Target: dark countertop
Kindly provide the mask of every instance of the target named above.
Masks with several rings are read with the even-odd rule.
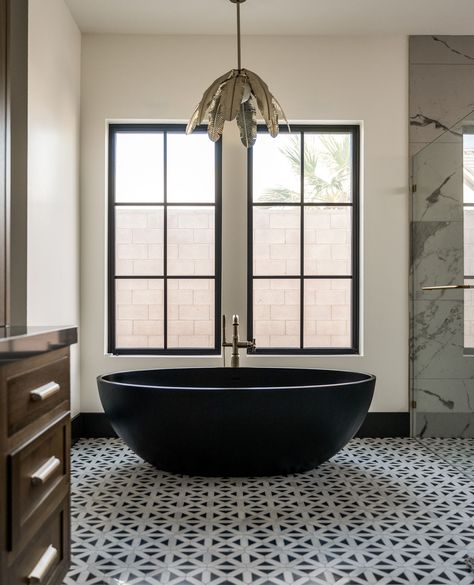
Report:
[[[10,326],[8,327],[0,327],[0,364],[27,358],[77,343],[77,327],[41,326]]]

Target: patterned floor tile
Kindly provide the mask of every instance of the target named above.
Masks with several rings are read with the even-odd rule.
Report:
[[[474,480],[474,439],[470,438],[442,438],[444,439],[432,438],[428,439],[418,438],[421,443],[440,457],[469,477]]]
[[[409,439],[356,439],[330,461],[308,473],[264,478],[210,478],[175,475],[159,471],[142,461],[118,439],[80,440],[73,449],[72,478],[72,567],[63,585],[358,585],[473,585],[474,578],[463,558],[466,554],[474,555],[474,485],[464,473],[436,454],[446,440],[435,439],[436,445]],[[445,448],[455,450],[456,446],[451,443]]]

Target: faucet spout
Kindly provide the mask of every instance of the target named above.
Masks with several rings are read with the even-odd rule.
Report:
[[[224,368],[225,366],[225,348],[230,347],[232,348],[230,368],[238,368],[240,365],[240,360],[239,349],[244,348],[248,349],[251,351],[255,351],[256,347],[255,339],[247,341],[240,341],[239,336],[239,316],[234,313],[232,320],[232,342],[226,342],[226,319],[224,314],[222,317],[222,323],[223,335],[222,348],[223,346]]]

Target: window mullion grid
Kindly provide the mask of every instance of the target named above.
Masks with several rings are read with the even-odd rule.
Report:
[[[222,273],[222,163],[222,140],[214,151],[214,160],[215,168],[219,171],[214,173],[215,177],[214,204],[214,258],[215,262],[214,267],[214,343],[215,350],[220,350],[221,341],[221,331],[220,327],[222,298],[222,281],[221,283]]]
[[[276,202],[255,202],[252,204],[256,207],[266,207],[270,204],[277,205],[281,207],[293,207],[299,203],[295,202],[274,201]],[[328,207],[328,201],[317,202],[309,201],[304,203],[306,207]],[[330,204],[333,207],[351,207],[353,203],[347,202],[334,202]]]
[[[353,277],[359,269],[358,266],[358,222],[359,221],[356,215],[356,210],[354,196],[354,177],[352,178],[351,209],[351,272],[350,276],[351,284],[351,316],[350,339],[350,347],[354,348],[356,341],[359,326],[356,322],[359,309],[357,305],[359,301],[358,298],[358,279]]]
[[[463,202],[463,228],[464,230],[465,220],[465,215],[464,213],[467,207],[473,207],[473,205],[474,204],[470,203]],[[464,280],[474,278],[474,277],[464,274],[464,269],[463,271],[464,277],[463,275]]]
[[[333,275],[328,274],[318,275],[305,274],[304,277],[305,280],[322,280],[351,279],[352,275],[341,274]],[[273,279],[277,280],[279,279],[283,280],[300,279],[302,275],[298,274],[293,275],[291,274],[269,275],[263,274],[265,275],[254,275],[253,278],[256,279],[266,279],[264,280]],[[187,277],[185,276],[181,278],[202,278],[200,277]],[[170,279],[175,277],[169,276]],[[468,277],[473,279],[474,277]]]
[[[118,207],[122,206],[126,207],[130,206],[139,207],[143,206],[146,207],[162,207],[164,203],[158,202],[117,202],[115,205]],[[168,202],[168,207],[208,207],[214,204],[211,202]]]
[[[253,147],[247,150],[247,240],[247,331],[250,338],[254,338],[255,334],[254,327],[254,283],[255,277],[253,264],[254,252],[254,231],[253,220],[255,207],[253,193],[253,167]]]
[[[304,140],[304,132],[300,132],[300,146],[301,152],[300,156],[301,160],[300,191],[300,349],[304,349],[304,231],[305,219],[304,214],[305,210],[304,203],[305,198],[304,177],[305,173],[304,166],[304,151],[305,147]]]
[[[249,264],[250,277],[249,281],[252,285],[252,290],[249,286],[249,296],[252,300],[252,310],[253,308],[253,281],[257,279],[299,279],[300,283],[300,350],[306,352],[310,351],[304,347],[304,323],[305,313],[304,309],[305,293],[304,288],[305,280],[350,280],[352,284],[352,301],[351,312],[353,320],[351,349],[356,349],[353,344],[358,337],[359,326],[358,319],[358,291],[354,289],[358,286],[358,272],[359,268],[358,257],[359,230],[358,215],[358,200],[355,199],[354,192],[359,192],[358,171],[359,160],[358,155],[359,141],[356,146],[353,139],[359,135],[351,128],[352,148],[352,202],[305,202],[304,144],[305,130],[299,130],[301,139],[300,149],[301,165],[300,187],[301,193],[300,207],[301,211],[300,228],[300,274],[271,276],[267,275],[253,275],[252,268]],[[306,207],[318,207],[341,208],[350,207],[352,212],[352,268],[350,274],[325,275],[305,275],[304,242],[305,211]],[[268,206],[269,202],[254,202],[250,199],[251,187],[249,183],[249,199],[251,203],[248,208],[252,210],[257,206]],[[252,248],[248,256],[250,262],[253,256],[253,234],[249,234],[249,249]],[[280,202],[274,204],[291,207],[295,206],[295,202]],[[290,349],[281,350],[277,348],[276,353],[291,353]],[[333,348],[320,348],[322,353]],[[342,347],[342,353],[352,353]],[[253,169],[249,168],[249,172],[253,179]],[[254,161],[250,160],[250,165]]]
[[[212,275],[201,274],[203,275],[167,275],[167,280],[174,280],[185,279],[192,280],[213,279],[216,277]],[[131,279],[135,280],[156,279],[163,279],[163,276],[158,275],[154,274],[143,275],[117,275],[115,278],[118,280]]]
[[[109,195],[108,218],[109,222],[108,247],[109,286],[108,297],[109,326],[108,333],[109,338],[107,345],[109,353],[115,353],[116,347],[116,321],[117,317],[116,304],[116,225],[115,215],[116,213],[115,202],[115,186],[116,164],[116,133],[109,131]]]
[[[352,218],[351,227],[352,231],[351,238],[351,288],[352,292],[351,299],[351,347],[358,350],[360,343],[359,337],[360,323],[360,263],[360,252],[359,248],[360,244],[360,182],[358,169],[360,162],[360,141],[359,130],[351,132],[352,164],[351,197],[352,210],[351,208]],[[354,143],[357,139],[357,145]]]
[[[153,353],[147,348],[131,348],[119,349],[116,345],[116,281],[130,279],[145,280],[163,280],[163,313],[164,332],[163,349],[154,349],[159,354],[166,354],[168,350],[168,280],[187,279],[206,279],[213,280],[217,291],[217,284],[220,278],[220,235],[220,226],[221,202],[221,154],[216,151],[216,163],[219,175],[216,185],[216,200],[212,202],[168,202],[168,185],[167,161],[168,147],[168,129],[162,127],[158,129],[163,132],[163,183],[164,189],[163,202],[116,202],[115,197],[116,146],[116,138],[117,130],[112,126],[109,131],[109,232],[108,245],[109,279],[108,305],[109,309],[108,340],[108,351],[116,355],[140,355]],[[216,231],[215,253],[216,259],[214,275],[168,275],[168,207],[185,207],[206,207],[213,206]],[[118,207],[154,207],[163,209],[163,275],[117,275],[115,266],[116,250],[116,227],[115,216]],[[197,355],[203,350],[195,348],[188,349],[172,348],[173,353],[188,355]],[[134,125],[132,130],[142,130],[148,131],[149,127],[141,128]],[[216,333],[220,332],[220,327],[216,318]],[[216,303],[216,308],[220,306],[220,299]],[[219,190],[219,201],[217,201],[217,194]]]
[[[351,207],[353,219],[352,226],[352,259],[354,264],[355,243],[354,239],[356,232],[354,228],[354,198],[352,195],[352,201],[347,203],[339,202],[331,202],[326,201],[306,204],[305,200],[304,167],[304,139],[305,135],[303,131],[301,134],[301,207],[302,211],[301,216],[301,273],[300,280],[301,284],[300,297],[300,317],[301,321],[300,330],[300,335],[301,339],[300,344],[301,349],[304,349],[304,301],[305,297],[304,292],[304,284],[306,278],[311,279],[330,280],[337,279],[350,279],[352,283],[352,289],[354,289],[354,265],[350,275],[305,275],[304,264],[304,228],[305,210],[306,206],[338,208]],[[354,314],[354,293],[353,300],[352,314]],[[351,337],[354,338],[354,332]],[[354,184],[351,188],[354,189]],[[355,152],[353,147],[353,153]]]
[[[163,200],[164,205],[163,206],[164,211],[163,216],[163,312],[163,333],[164,337],[163,342],[164,351],[168,349],[168,281],[167,277],[168,267],[167,265],[168,261],[167,247],[168,237],[168,232],[167,228],[168,220],[167,211],[168,213],[167,198],[167,132],[164,130],[163,137],[163,167],[164,171],[163,176],[164,185]]]

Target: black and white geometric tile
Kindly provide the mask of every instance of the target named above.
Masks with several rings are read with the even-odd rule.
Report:
[[[474,481],[474,438],[456,438],[426,438],[428,439],[417,438],[422,444],[454,467],[460,472],[466,475]]]
[[[397,585],[473,585],[474,578],[463,559],[466,554],[474,555],[474,485],[470,480],[415,439],[356,439],[330,461],[310,472],[265,478],[209,478],[174,475],[158,471],[141,460],[118,439],[80,440],[73,449],[72,534],[72,566],[64,585],[234,585],[370,585],[374,584]]]

